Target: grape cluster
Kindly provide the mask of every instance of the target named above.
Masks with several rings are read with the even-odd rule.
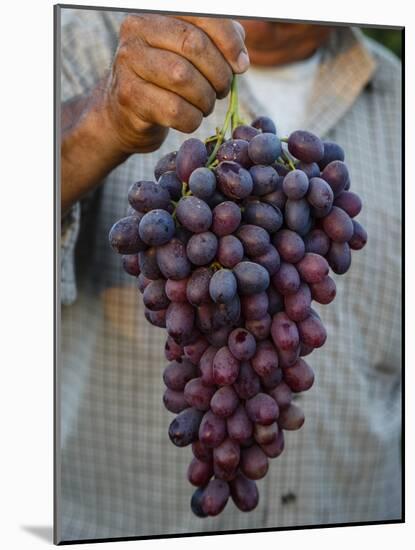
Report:
[[[203,141],[192,138],[185,140],[178,151],[164,156],[155,167],[155,181],[140,181],[132,185],[128,193],[129,215],[113,225],[109,237],[112,247],[121,254],[125,271],[135,277],[145,305],[145,316],[150,323],[167,331],[165,355],[169,363],[162,374],[166,388],[163,398],[166,409],[177,415],[170,425],[168,433],[172,442],[179,447],[192,445],[193,457],[187,472],[188,481],[197,487],[191,499],[191,509],[199,517],[219,515],[230,497],[241,511],[250,511],[257,506],[259,497],[256,482],[267,474],[270,459],[280,456],[284,448],[284,430],[298,430],[304,424],[304,413],[292,400],[295,393],[306,391],[313,385],[314,372],[304,358],[326,341],[326,330],[312,303],[329,304],[336,296],[336,285],[329,273],[344,274],[351,264],[351,250],[359,250],[366,244],[366,231],[355,219],[362,207],[360,198],[350,190],[350,180],[342,148],[333,142],[323,141],[308,131],[295,131],[286,139],[278,139],[273,121],[266,117],[259,117],[250,125],[236,125],[229,140],[220,134]]]

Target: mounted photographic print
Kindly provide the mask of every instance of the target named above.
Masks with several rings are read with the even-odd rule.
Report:
[[[347,24],[248,18],[56,5],[55,10],[56,164],[56,238],[55,543],[71,543],[396,522],[402,522],[402,148],[402,28],[365,29]]]

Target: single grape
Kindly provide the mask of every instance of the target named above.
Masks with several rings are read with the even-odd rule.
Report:
[[[143,300],[144,304],[149,310],[154,311],[162,310],[167,308],[170,302],[165,292],[165,279],[159,279],[154,281],[153,281],[148,285],[146,287],[143,294]]]
[[[252,177],[253,185],[252,194],[259,196],[267,195],[276,191],[279,185],[281,179],[279,175],[275,169],[271,166],[267,165],[262,165],[258,164],[251,167],[249,171]]]
[[[273,344],[270,340],[265,340],[257,343],[255,355],[251,358],[251,364],[256,373],[261,377],[269,375],[278,368],[278,355],[276,350]]]
[[[305,163],[301,161],[295,164],[297,170],[301,170],[302,171],[307,175],[308,179],[310,179],[314,177],[320,177],[320,171],[319,166],[316,162],[310,163]]]
[[[285,222],[287,227],[293,231],[297,232],[299,235],[304,236],[310,228],[310,207],[306,199],[305,198],[297,200],[287,200],[285,207]]]
[[[323,210],[329,212],[333,204],[333,192],[331,188],[322,178],[318,177],[312,177],[310,183],[309,190],[307,194],[307,200],[315,209],[319,210]]]
[[[109,235],[109,241],[112,248],[119,254],[134,254],[144,250],[148,247],[141,238],[139,234],[139,219],[134,216],[128,216],[121,219],[112,226]]]
[[[352,237],[349,241],[350,248],[354,250],[358,250],[362,249],[365,245],[368,237],[365,229],[360,223],[355,220],[352,220],[353,226],[354,231]]]
[[[267,250],[262,254],[258,256],[253,256],[252,260],[263,267],[267,270],[270,276],[274,275],[278,270],[280,266],[280,257],[275,247],[271,243]]]
[[[206,147],[203,142],[195,138],[190,138],[183,142],[177,153],[176,160],[176,171],[178,176],[182,182],[188,182],[191,173],[196,169],[205,165],[207,161],[207,152]]]
[[[214,449],[213,454],[215,472],[217,465],[225,475],[225,477],[233,477],[239,464],[240,458],[240,447],[238,443],[227,437],[219,446]]]
[[[163,395],[163,402],[166,409],[170,412],[177,414],[188,408],[188,405],[183,392],[175,391],[167,388]]]
[[[131,206],[136,210],[142,212],[148,212],[154,209],[167,209],[171,203],[171,198],[168,191],[154,182],[150,181],[138,181],[130,186],[128,193],[128,200]]]
[[[213,360],[218,350],[219,349],[213,346],[209,346],[203,354],[200,360],[199,365],[200,374],[203,384],[207,386],[214,386],[215,382],[213,376]]]
[[[352,238],[354,230],[352,220],[346,212],[340,208],[334,206],[328,215],[323,220],[323,229],[330,238],[332,240],[336,242],[347,242]]]
[[[240,399],[248,399],[256,395],[260,390],[260,380],[258,376],[248,361],[243,361],[245,362],[241,362],[238,377],[234,383],[233,386],[236,392]]]
[[[210,401],[215,391],[214,387],[207,386],[203,385],[201,378],[195,378],[189,381],[188,381],[184,389],[184,396],[189,407],[193,407],[201,411],[205,411],[209,410],[210,406]]]
[[[224,326],[205,336],[210,344],[216,347],[222,347],[227,344],[229,334],[233,328]]]
[[[252,511],[258,505],[259,499],[259,493],[255,481],[251,480],[239,473],[230,483],[230,489],[232,498],[235,504],[241,511],[246,512]]]
[[[200,461],[208,463],[213,463],[213,450],[202,443],[197,438],[192,444],[192,452],[195,458],[196,458]]]
[[[203,354],[209,346],[209,342],[205,338],[201,336],[194,342],[188,344],[183,347],[183,356],[195,365],[198,365],[201,358]]]
[[[190,483],[195,486],[200,487],[204,487],[209,481],[213,474],[213,465],[199,460],[197,458],[193,458],[189,465],[187,472],[187,478]]]
[[[191,270],[191,265],[187,257],[185,247],[181,241],[175,238],[174,237],[171,241],[164,245],[157,248],[157,263],[160,270],[164,277],[168,279],[177,280],[187,278]]]
[[[226,418],[230,416],[234,413],[237,408],[239,404],[239,400],[238,396],[232,386],[222,386],[215,392],[212,398],[210,403],[210,407],[213,413],[217,416],[222,418]]]
[[[233,202],[229,201],[225,201],[215,206],[213,210],[212,231],[219,237],[233,233],[239,227],[241,220],[241,212],[239,206]]]
[[[166,280],[165,291],[167,296],[171,301],[176,302],[187,302],[186,291],[188,282],[188,278],[178,280],[168,279]]]
[[[269,133],[276,134],[277,132],[276,127],[273,121],[269,117],[265,116],[258,116],[252,121],[251,126],[263,132],[264,133]]]
[[[271,397],[277,402],[280,412],[280,417],[282,410],[290,405],[292,401],[292,392],[289,386],[285,382],[281,382],[280,384],[268,392]]]
[[[281,142],[274,133],[264,132],[252,138],[248,146],[248,153],[251,160],[254,164],[272,164],[282,153]]]
[[[324,154],[322,158],[318,163],[321,170],[322,170],[331,162],[335,160],[344,161],[345,156],[344,151],[338,144],[330,141],[323,141],[324,149]]]
[[[166,322],[167,333],[178,343],[182,345],[193,329],[195,316],[193,307],[189,304],[183,303],[177,303],[171,302],[167,309]]]
[[[162,174],[158,182],[161,187],[167,190],[172,200],[177,201],[181,198],[182,192],[182,182],[178,177],[175,171],[167,171]]]
[[[162,275],[157,258],[158,251],[159,249],[155,247],[151,247],[146,250],[139,253],[139,266],[142,274],[147,278],[153,280],[159,279]]]
[[[222,304],[215,304],[213,317],[214,327],[219,328],[235,324],[239,320],[240,314],[240,300],[237,293],[230,302]]]
[[[182,447],[187,446],[197,439],[198,431],[202,421],[203,413],[194,408],[188,408],[179,413],[178,415],[171,423],[168,431],[170,439],[175,446]]]
[[[293,294],[287,295],[284,299],[285,311],[288,317],[293,321],[297,322],[301,321],[305,319],[309,316],[311,304],[312,297],[311,293],[310,288],[306,283],[302,283],[297,292]]]
[[[270,315],[267,312],[261,319],[246,320],[245,324],[245,328],[252,333],[252,334],[257,341],[265,340],[269,337],[272,320]]]
[[[139,291],[140,291],[142,295],[147,285],[150,284],[151,280],[144,276],[141,272],[137,279],[137,284]]]
[[[313,371],[306,361],[300,358],[294,366],[284,369],[284,379],[285,383],[289,386],[292,391],[296,393],[306,391],[311,388],[314,382],[314,373]]]
[[[277,232],[282,225],[283,221],[282,213],[278,208],[264,202],[258,201],[250,201],[245,207],[243,218],[246,223],[261,227],[271,234]]]
[[[241,242],[238,238],[233,235],[226,235],[219,238],[217,253],[217,259],[220,264],[224,267],[228,268],[232,268],[239,263],[243,259],[244,251],[243,246]]]
[[[229,498],[230,494],[229,486],[227,482],[219,479],[212,479],[205,488],[201,500],[202,510],[209,516],[215,516],[221,513],[225,507]]]
[[[164,210],[156,209],[145,214],[139,225],[139,233],[142,240],[149,246],[160,246],[170,241],[174,234],[175,228],[174,220],[170,214]]]
[[[198,233],[192,236],[189,240],[186,247],[186,252],[189,259],[194,265],[200,266],[210,264],[216,255],[218,244],[218,240],[215,234],[207,230],[206,232]]]
[[[252,164],[249,157],[248,152],[248,141],[241,139],[231,139],[224,142],[220,147],[217,152],[216,157],[219,162],[226,161],[233,161],[245,168],[249,168]]]
[[[281,382],[283,377],[282,370],[281,368],[274,368],[270,373],[260,377],[261,381],[261,384],[264,389],[267,390],[271,389],[275,387]],[[279,363],[279,358],[278,361]]]
[[[322,281],[316,283],[310,284],[310,287],[312,298],[319,303],[325,305],[331,303],[334,299],[336,295],[336,285],[334,280],[330,276],[326,276]]]
[[[226,197],[237,200],[245,198],[251,194],[253,186],[252,178],[248,170],[247,170],[234,161],[221,161],[215,170],[218,188]]]
[[[193,196],[185,196],[180,199],[176,209],[176,215],[179,222],[185,227],[194,233],[200,233],[205,232],[210,228],[212,221],[212,212],[210,208],[205,202],[198,198]]]
[[[253,432],[253,427],[252,423],[249,419],[245,410],[245,406],[239,405],[235,412],[231,416],[226,419],[226,425],[228,434],[231,439],[238,443],[241,443],[245,440],[251,437]]]
[[[272,443],[276,439],[279,430],[277,422],[274,422],[268,425],[254,424],[254,438],[256,442],[260,445],[264,445]]]
[[[286,196],[282,189],[282,179],[281,179],[276,190],[272,192],[265,195],[261,196],[261,200],[279,209],[281,212],[284,211],[287,200]],[[281,187],[280,185],[281,182]]]
[[[189,187],[193,194],[197,197],[201,199],[205,200],[212,196],[216,189],[216,179],[215,175],[212,170],[211,170],[206,167],[199,167],[194,170],[190,176],[189,181]]]
[[[196,491],[193,494],[191,500],[191,509],[194,514],[198,517],[203,518],[207,517],[207,514],[203,511],[202,507],[203,489],[204,488],[198,487]]]
[[[329,271],[329,266],[325,258],[317,254],[311,253],[306,253],[304,256],[296,265],[298,272],[303,280],[308,283],[317,283],[321,281],[328,275]]]
[[[350,248],[348,243],[344,242],[332,242],[329,250],[326,256],[326,258],[333,272],[340,275],[346,273],[350,267],[351,263],[351,253]]]
[[[347,167],[345,163],[339,160],[335,160],[326,165],[320,176],[328,183],[332,190],[335,198],[345,189],[350,179]]]
[[[217,416],[209,409],[204,415],[202,420],[200,424],[199,433],[199,439],[202,443],[208,447],[213,448],[219,446],[221,442],[225,439],[226,435],[226,422],[224,419]]]
[[[318,254],[322,256],[326,255],[330,247],[330,239],[325,232],[320,229],[314,229],[304,237],[304,243],[306,252]]]
[[[254,136],[258,135],[259,131],[251,126],[245,125],[240,125],[242,126],[237,126],[233,131],[232,135],[233,139],[241,139],[249,142]]]
[[[187,279],[186,298],[188,302],[194,306],[199,306],[205,303],[210,303],[210,298],[209,287],[212,276],[212,272],[209,268],[201,267],[192,272],[192,275]]]
[[[168,361],[173,361],[181,358],[183,354],[183,348],[179,345],[169,336],[168,336],[166,340],[165,347],[165,356]]]
[[[289,263],[285,262],[281,262],[280,268],[272,277],[272,283],[275,289],[283,296],[297,292],[299,288],[301,283],[299,274],[295,266]]]
[[[254,356],[256,349],[256,342],[254,337],[246,329],[242,328],[236,328],[230,333],[228,341],[228,347],[233,356],[240,361],[246,361],[250,359]]]
[[[270,286],[266,292],[268,299],[269,304],[268,307],[268,313],[271,317],[276,313],[283,310],[283,296],[273,287],[275,286]]]
[[[232,354],[227,346],[224,346],[218,350],[213,361],[213,379],[217,385],[221,386],[233,384],[237,378],[239,373],[239,362]]]
[[[123,255],[122,260],[122,264],[124,271],[128,274],[132,276],[138,277],[140,274],[140,270],[139,266],[138,255],[136,254],[130,254],[128,255]]]
[[[233,272],[237,280],[238,288],[239,292],[244,295],[256,294],[265,291],[269,285],[270,279],[267,270],[254,262],[244,261],[236,265]]]
[[[296,323],[291,320],[283,311],[274,315],[271,327],[271,332],[272,338],[277,349],[286,350],[293,350],[297,348],[299,344],[299,332]]]
[[[304,197],[307,193],[309,186],[309,180],[306,174],[302,171],[297,169],[289,172],[284,178],[282,183],[282,187],[284,192],[289,199],[294,200],[298,200]]]
[[[236,279],[232,271],[227,269],[220,269],[214,273],[210,281],[209,288],[210,296],[215,303],[227,304],[235,297],[237,289],[237,284]]]
[[[280,429],[275,440],[268,444],[261,445],[262,452],[263,451],[267,457],[271,458],[275,458],[279,456],[283,452],[284,448],[284,438],[283,431],[284,430]]]
[[[278,418],[279,410],[277,403],[272,397],[264,393],[258,393],[257,395],[247,400],[245,405],[247,414],[250,420],[254,423],[264,425],[268,425],[274,422]]]
[[[252,480],[257,480],[263,478],[266,474],[268,470],[268,458],[258,445],[255,444],[250,447],[242,450],[240,462],[240,468],[243,474],[248,478]]]
[[[213,209],[218,205],[226,201],[226,197],[221,193],[217,190],[210,197],[205,199],[205,202],[208,204],[211,209]]]
[[[255,225],[249,224],[241,225],[236,234],[242,243],[246,254],[250,256],[257,256],[266,252],[270,243],[269,233],[264,229]]]
[[[243,315],[245,319],[249,320],[260,319],[264,317],[268,310],[269,303],[268,296],[266,292],[257,293],[245,296],[241,296],[241,310]]]
[[[308,163],[318,162],[324,157],[324,146],[322,141],[315,135],[307,131],[297,130],[290,134],[288,141],[288,150],[292,155],[301,161]]]
[[[294,347],[296,348],[286,350],[278,349],[278,353],[279,365],[282,369],[287,368],[294,365],[297,361],[300,355],[301,346]]]
[[[303,343],[314,348],[318,348],[324,345],[327,337],[327,333],[325,328],[321,321],[314,315],[310,314],[306,319],[298,323],[297,325],[300,338]]]
[[[298,406],[293,403],[292,402],[289,406],[281,410],[278,422],[280,429],[287,430],[297,430],[301,428],[304,423],[305,418],[302,410]]]
[[[303,239],[294,231],[287,229],[282,229],[275,234],[272,241],[278,252],[282,260],[289,263],[296,263],[301,260],[305,252],[305,245]]]
[[[334,205],[342,209],[352,218],[356,217],[360,212],[362,208],[362,202],[360,198],[357,194],[350,191],[342,191],[337,197],[334,201]]]
[[[168,153],[161,158],[160,158],[155,167],[154,173],[156,180],[159,180],[162,175],[166,172],[171,171],[175,171],[176,167],[176,162],[177,150],[172,152]]]

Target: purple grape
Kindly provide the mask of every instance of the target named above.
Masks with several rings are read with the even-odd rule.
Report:
[[[330,266],[334,273],[341,275],[347,272],[350,267],[351,263],[351,254],[349,245],[345,242],[332,242],[329,250],[326,256],[326,258]]]
[[[128,200],[130,204],[135,210],[146,213],[154,209],[161,209],[165,210],[171,205],[171,198],[168,191],[154,182],[150,181],[138,181],[130,186],[128,193]]]
[[[236,265],[242,260],[244,253],[243,245],[239,239],[233,235],[225,235],[219,239],[217,251],[217,259],[220,264],[224,267],[228,268],[232,268]]]
[[[137,284],[139,291],[140,291],[142,295],[147,285],[150,284],[151,280],[144,276],[141,272],[137,279]]]
[[[221,471],[225,474],[225,477],[233,478],[239,464],[240,458],[240,447],[238,443],[227,437],[220,445],[214,449],[213,454],[214,464],[216,473],[216,467],[219,467]]]
[[[277,435],[276,439],[269,444],[261,445],[261,448],[267,457],[271,458],[275,458],[279,456],[283,452],[284,448],[284,438],[283,431],[284,430],[280,429]]]
[[[218,350],[213,361],[213,378],[216,384],[220,386],[229,385],[233,384],[237,378],[239,373],[239,362],[232,354],[227,346],[224,346]]]
[[[146,287],[143,294],[143,300],[144,304],[149,310],[153,311],[157,311],[162,310],[167,308],[170,302],[165,292],[165,279],[159,279],[154,281],[153,281],[148,285]]]
[[[258,256],[252,258],[254,262],[260,265],[265,268],[268,272],[270,276],[271,276],[277,272],[280,266],[280,257],[275,247],[270,244],[266,252]]]
[[[246,223],[261,227],[271,234],[276,232],[282,226],[283,220],[281,212],[279,209],[265,202],[255,201],[250,201],[245,207],[243,218]]]
[[[306,253],[302,259],[296,265],[298,272],[303,280],[308,283],[317,283],[321,281],[328,275],[329,271],[329,266],[325,258],[317,254],[311,253]]]
[[[202,141],[194,138],[190,138],[183,142],[177,153],[176,160],[176,171],[178,176],[182,182],[188,182],[191,173],[196,169],[205,165],[208,159],[206,147]]]
[[[228,347],[233,356],[240,361],[246,361],[250,359],[254,356],[256,349],[256,342],[254,337],[246,329],[242,328],[236,328],[230,333],[228,341]]]
[[[266,252],[270,243],[269,233],[265,229],[251,224],[241,225],[236,234],[236,235],[242,243],[245,251],[248,256],[257,256]]]
[[[199,364],[199,368],[201,375],[202,383],[207,386],[213,386],[215,383],[213,375],[213,360],[218,350],[219,349],[213,346],[209,346],[203,354],[200,360]]]
[[[284,369],[284,379],[285,383],[289,386],[292,391],[296,393],[306,391],[311,388],[314,382],[314,373],[310,366],[304,360],[300,358],[294,366]]]
[[[323,220],[323,228],[330,239],[336,242],[347,242],[352,238],[354,230],[352,220],[346,212],[340,208],[334,206],[329,213]]]
[[[168,279],[166,280],[165,291],[167,296],[171,301],[176,302],[187,302],[186,291],[188,282],[188,278],[178,280]]]
[[[270,286],[266,292],[268,299],[269,303],[268,308],[268,314],[271,316],[283,310],[283,296],[279,294],[279,292],[273,287],[275,286]]]
[[[282,153],[281,142],[274,133],[264,132],[252,138],[248,146],[248,153],[251,160],[254,164],[272,164]]]
[[[157,248],[157,262],[161,272],[165,278],[175,280],[187,278],[191,270],[191,265],[187,257],[185,247],[181,241],[175,238],[173,238],[170,242]]]
[[[139,266],[138,255],[136,254],[130,254],[128,255],[123,255],[122,260],[122,264],[124,271],[128,274],[132,276],[138,277],[140,274],[140,270]]]
[[[307,194],[307,200],[315,209],[320,210],[328,211],[329,212],[333,204],[333,192],[331,188],[322,178],[318,177],[312,177],[310,183],[309,190]]]
[[[263,318],[266,314],[268,310],[269,302],[268,297],[266,292],[259,293],[245,296],[241,296],[241,310],[243,315],[245,319],[250,320],[259,319]]]
[[[176,343],[169,335],[166,340],[165,347],[165,356],[168,361],[173,361],[181,358],[183,354],[183,348]]]
[[[210,296],[215,303],[227,304],[235,297],[237,289],[237,284],[236,279],[231,270],[225,269],[220,269],[214,273],[210,281],[209,288]]]
[[[188,381],[184,389],[184,396],[189,407],[193,407],[201,411],[205,411],[209,410],[210,406],[210,401],[215,391],[214,387],[207,386],[203,385],[201,378],[195,378],[189,381]]]
[[[159,249],[155,247],[151,247],[146,250],[139,253],[139,265],[141,272],[145,277],[149,279],[154,280],[161,278],[162,274],[159,268],[159,262],[158,264],[157,254]]]
[[[232,139],[223,143],[218,150],[216,157],[219,162],[226,161],[233,161],[245,168],[249,168],[252,164],[249,157],[248,152],[248,141],[240,139]]]
[[[186,339],[192,331],[194,324],[194,309],[190,304],[182,303],[177,303],[171,302],[167,309],[166,322],[167,333],[178,343],[183,345]]]
[[[226,197],[237,200],[242,199],[251,194],[253,186],[252,178],[249,172],[237,163],[232,161],[221,161],[215,170],[218,188]]]
[[[285,307],[285,311],[288,317],[293,321],[298,322],[303,320],[307,318],[310,313],[311,302],[312,298],[310,289],[308,285],[303,282],[300,287],[296,293],[285,296],[284,301]]]
[[[164,210],[156,209],[145,214],[139,225],[139,233],[142,240],[149,246],[160,246],[170,241],[174,234],[175,228],[174,220],[170,214]]]
[[[305,163],[301,161],[296,164],[296,169],[302,171],[307,175],[308,179],[310,179],[314,177],[320,177],[320,170],[318,164],[313,162],[314,163]]]
[[[225,439],[226,435],[226,422],[224,419],[217,416],[209,409],[204,415],[202,420],[200,424],[199,433],[199,439],[202,443],[208,447],[213,448],[219,446],[221,442]]]
[[[223,304],[215,304],[213,319],[214,326],[218,328],[235,324],[239,320],[240,314],[240,300],[237,294],[230,302]]]
[[[252,177],[253,185],[252,194],[259,196],[267,195],[277,190],[280,181],[280,177],[275,169],[271,166],[257,164],[251,167],[249,171]]]
[[[209,342],[203,337],[199,337],[196,341],[188,344],[183,347],[183,356],[195,365],[198,365],[201,358],[204,353],[209,346]]]
[[[179,413],[178,415],[171,423],[168,431],[170,439],[175,446],[182,447],[187,446],[197,439],[198,431],[202,421],[203,413],[193,408],[188,408]]]
[[[237,408],[239,404],[239,400],[238,396],[232,386],[222,386],[215,392],[211,400],[210,407],[213,413],[217,416],[222,418],[226,418],[230,416],[234,413]]]
[[[199,233],[206,232],[210,227],[212,223],[212,213],[209,207],[205,202],[198,198],[193,196],[185,196],[180,199],[176,209],[176,215],[179,222],[186,228],[194,233]]]
[[[332,190],[335,198],[345,189],[349,180],[349,175],[347,167],[344,162],[338,160],[334,160],[327,165],[321,173],[321,177],[328,183]]]
[[[231,496],[238,509],[244,512],[252,511],[258,505],[259,499],[259,493],[255,481],[251,480],[239,473],[230,483]]]
[[[205,200],[211,197],[214,193],[216,189],[216,178],[214,173],[209,168],[205,167],[199,167],[194,170],[190,176],[189,181],[189,187],[192,193],[197,197],[201,199]]]
[[[282,212],[285,208],[286,202],[287,202],[287,198],[285,194],[282,189],[282,184],[281,187],[278,186],[276,190],[272,192],[265,195],[261,196],[261,200],[277,208]],[[282,183],[282,179],[279,181]]]
[[[281,369],[287,368],[294,365],[297,361],[300,354],[300,346],[294,347],[296,348],[286,350],[280,349],[278,351],[279,365]]]
[[[239,206],[233,202],[229,201],[225,201],[217,205],[213,210],[212,231],[219,237],[233,233],[239,227],[241,220],[241,212]]]
[[[195,458],[202,462],[211,463],[213,462],[213,450],[202,443],[198,439],[192,443],[192,452]]]
[[[189,259],[194,265],[200,266],[210,264],[216,255],[218,244],[218,240],[215,234],[207,230],[206,232],[195,234],[189,240],[186,247],[186,252]]]
[[[360,250],[366,245],[368,236],[366,231],[362,225],[358,222],[356,220],[352,220],[353,226],[354,231],[352,237],[349,241],[349,245],[351,249],[356,250]]]
[[[189,407],[185,399],[183,392],[175,391],[167,388],[163,395],[163,402],[166,409],[170,412],[177,414]]]
[[[238,126],[233,130],[232,137],[234,139],[241,139],[249,142],[254,136],[258,135],[259,131],[251,126],[245,125],[240,125],[242,126]]]
[[[331,303],[334,299],[336,295],[336,285],[334,280],[330,276],[326,276],[322,281],[310,285],[310,287],[312,298],[319,303],[325,305]]]
[[[298,323],[297,325],[300,338],[303,343],[314,348],[318,348],[324,345],[327,337],[327,333],[325,328],[321,321],[314,315],[310,314],[306,319]]]
[[[254,262],[244,261],[236,265],[233,272],[237,280],[238,288],[239,292],[244,295],[256,294],[265,291],[269,285],[270,279],[267,270]]]
[[[231,439],[238,443],[242,443],[243,441],[251,437],[253,432],[253,426],[246,413],[245,408],[241,405],[239,405],[235,412],[231,416],[226,419],[226,425],[228,434]]]
[[[109,241],[112,248],[119,254],[134,254],[144,250],[148,247],[141,238],[139,234],[139,224],[140,222],[138,218],[134,216],[128,216],[121,219],[112,226],[109,235]]]
[[[344,150],[336,143],[328,141],[323,141],[324,149],[324,154],[322,158],[318,163],[321,170],[322,170],[331,162],[335,160],[344,161],[345,156],[344,154]]]
[[[197,458],[193,458],[189,465],[187,472],[187,479],[192,485],[200,487],[204,487],[209,481],[213,474],[213,468],[212,464],[201,461],[200,462]]]
[[[360,212],[362,208],[362,202],[360,198],[357,194],[350,191],[342,191],[337,197],[334,201],[334,205],[342,209],[352,218],[356,217]]]
[[[221,513],[225,507],[229,498],[230,492],[228,482],[218,479],[213,479],[208,484],[204,490],[201,500],[202,511],[209,516],[215,516]]]
[[[269,117],[265,116],[258,116],[252,121],[251,126],[257,129],[258,129],[264,133],[269,133],[276,134],[277,132],[276,127],[273,121]]]
[[[255,444],[250,447],[242,450],[241,454],[240,467],[243,474],[248,478],[252,480],[257,480],[263,478],[266,474],[268,470],[268,458],[262,450],[258,445]]]
[[[290,134],[288,141],[288,150],[292,155],[301,161],[308,163],[318,162],[324,157],[324,146],[322,141],[315,135],[307,131],[297,130]]]
[[[284,177],[282,185],[283,190],[288,199],[294,200],[298,200],[304,197],[307,193],[309,186],[309,181],[307,175],[303,171],[295,169],[291,171]]]
[[[204,488],[198,487],[191,497],[191,504],[190,502],[192,512],[199,518],[203,518],[207,517],[207,514],[203,511],[202,507],[203,489]]]
[[[210,197],[205,199],[205,201],[209,206],[212,210],[213,209],[218,205],[226,201],[226,197],[221,193],[217,190],[211,195],[213,196]]]
[[[273,238],[273,242],[282,260],[289,263],[296,263],[301,260],[305,252],[305,247],[303,239],[295,232],[288,229],[282,229],[275,234]]]
[[[283,311],[274,315],[271,330],[272,338],[277,349],[286,350],[293,350],[297,348],[299,344],[299,332],[296,325]]]
[[[298,200],[287,200],[285,207],[285,222],[288,228],[302,236],[306,234],[310,228],[310,208],[307,200],[303,198]]]
[[[320,229],[314,229],[304,237],[304,243],[306,252],[318,254],[322,256],[326,255],[329,249],[330,245],[330,240],[326,233]]]
[[[266,445],[271,443],[275,440],[277,436],[279,431],[278,424],[274,422],[268,425],[254,424],[254,438],[256,442],[260,445]]]
[[[233,386],[240,399],[248,399],[255,396],[260,390],[260,380],[256,373],[249,362],[245,361],[241,362],[238,377],[234,383]]]
[[[299,288],[301,283],[299,274],[295,266],[289,263],[283,262],[280,264],[280,268],[272,277],[272,283],[275,289],[283,296],[297,292]]]
[[[156,180],[159,180],[161,176],[165,173],[169,171],[174,171],[176,168],[176,164],[177,150],[172,152],[168,153],[161,158],[160,158],[155,167],[154,173]]]
[[[261,376],[261,384],[264,389],[267,390],[271,389],[275,387],[281,382],[283,377],[282,370],[281,368],[274,368],[270,373],[265,375],[266,376]]]
[[[221,327],[221,328],[212,332],[206,336],[210,344],[216,347],[222,347],[227,344],[228,336],[232,329],[233,328],[229,327],[224,326],[226,327]]]
[[[172,200],[177,201],[179,200],[182,194],[182,183],[178,177],[175,171],[167,171],[162,174],[158,182],[161,187],[167,190]]]
[[[186,296],[188,302],[194,306],[199,306],[205,303],[209,303],[210,301],[209,287],[212,276],[212,271],[208,268],[202,267],[195,270],[187,281]]]
[[[251,364],[256,373],[261,377],[269,375],[278,368],[278,355],[276,350],[274,346],[270,340],[264,340],[266,341],[258,342],[255,355],[251,358]]]
[[[285,382],[281,382],[280,384],[267,393],[277,402],[280,412],[280,417],[282,410],[290,405],[292,401],[292,392],[289,386]]]
[[[250,331],[257,341],[265,340],[269,337],[272,320],[270,315],[267,312],[261,319],[246,320],[245,324],[245,328]]]
[[[291,403],[288,407],[285,408],[280,411],[280,415],[278,419],[278,424],[280,429],[287,430],[297,430],[301,428],[304,423],[305,418],[302,410],[295,404]]]

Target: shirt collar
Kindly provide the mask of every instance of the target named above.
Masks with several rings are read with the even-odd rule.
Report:
[[[320,61],[306,111],[306,117],[304,121],[303,128],[322,136],[328,133],[344,115],[353,104],[364,88],[374,75],[376,68],[376,61],[365,44],[363,36],[360,30],[346,27],[342,28],[338,27],[331,35],[329,41],[322,49]],[[239,94],[242,111],[253,118],[260,114],[267,115],[267,108],[259,103],[246,78],[242,74],[239,78]]]

